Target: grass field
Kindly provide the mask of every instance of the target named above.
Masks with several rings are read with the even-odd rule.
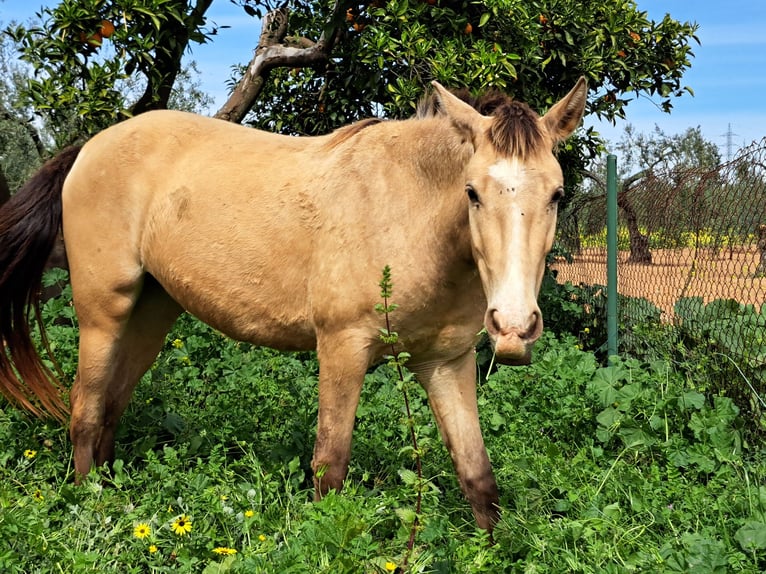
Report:
[[[485,533],[476,529],[424,397],[416,385],[409,388],[424,475],[418,480],[399,383],[386,365],[368,373],[358,414],[351,467],[345,490],[314,504],[309,470],[316,419],[316,361],[312,354],[284,354],[231,341],[187,316],[182,318],[167,340],[163,353],[139,386],[120,428],[116,464],[111,474],[100,468],[83,485],[74,486],[66,428],[38,420],[3,403],[0,413],[0,571],[12,573],[117,572],[379,573],[406,572],[622,573],[629,572],[759,573],[766,569],[766,454],[760,442],[749,442],[744,420],[729,398],[709,393],[702,369],[659,359],[648,364],[626,358],[604,368],[573,339],[546,334],[538,345],[531,367],[502,367],[479,383],[479,401],[484,433],[501,492],[502,518],[491,545]],[[45,313],[54,352],[69,378],[74,374],[77,332],[66,296],[49,303]],[[413,550],[407,550],[419,489],[424,494]]]

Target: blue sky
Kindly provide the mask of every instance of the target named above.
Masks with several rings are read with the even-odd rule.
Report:
[[[657,124],[668,134],[680,133],[690,127],[700,126],[705,138],[721,146],[722,156],[726,156],[727,132],[731,124],[733,149],[766,136],[766,106],[763,102],[766,91],[766,0],[637,0],[639,9],[647,11],[651,19],[661,20],[667,12],[677,20],[696,22],[701,26],[698,32],[701,44],[693,47],[695,55],[691,68],[684,77],[684,84],[693,88],[695,96],[686,95],[674,101],[674,111],[669,115],[661,112],[655,104],[644,97],[631,103],[627,108],[628,121],[640,131],[651,131]],[[212,43],[195,47],[190,57],[197,61],[204,90],[214,96],[216,103],[211,113],[226,99],[225,81],[229,78],[231,64],[248,62],[258,41],[259,23],[227,0],[216,0],[208,12],[210,19],[219,25],[232,27],[221,31]],[[2,0],[0,4],[0,22],[6,23],[14,19],[24,21],[32,17],[45,0]],[[597,128],[609,140],[616,141],[622,133],[625,122],[621,122],[615,127],[598,123]]]
[[[766,136],[766,104],[763,97],[766,92],[766,1],[760,0],[638,0],[639,9],[647,11],[651,19],[661,20],[667,12],[677,20],[699,23],[698,36],[702,45],[694,45],[692,65],[684,76],[683,83],[694,90],[694,97],[687,95],[674,100],[674,109],[670,115],[663,113],[650,101],[643,98],[630,103],[627,109],[627,121],[642,131],[651,131],[657,124],[668,134],[680,133],[691,127],[700,126],[705,138],[721,146],[722,157],[726,157],[726,134],[731,123],[733,149]],[[612,140],[620,139],[625,121],[616,127],[598,126],[603,135]]]

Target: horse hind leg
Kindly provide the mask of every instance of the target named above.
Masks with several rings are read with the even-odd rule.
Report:
[[[87,474],[94,463],[99,466],[114,459],[114,436],[120,418],[128,404],[133,391],[143,373],[149,368],[162,348],[165,336],[183,310],[150,275],[146,275],[136,286],[135,303],[124,312],[107,312],[109,306],[101,304],[105,300],[89,298],[90,303],[81,315],[79,364],[77,376],[70,396],[71,412],[70,436],[73,444],[75,469],[78,478]]]

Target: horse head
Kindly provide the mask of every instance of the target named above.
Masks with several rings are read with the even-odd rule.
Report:
[[[541,117],[524,104],[498,94],[493,94],[470,105],[435,83],[437,106],[474,145],[474,153],[466,168],[465,190],[473,257],[479,272],[487,302],[484,325],[493,343],[498,361],[508,364],[526,364],[530,362],[532,346],[542,333],[543,320],[537,300],[544,272],[546,255],[552,247],[557,217],[557,205],[565,190],[562,171],[554,152],[555,147],[575,130],[583,116],[587,93],[586,81],[581,78],[570,92]]]

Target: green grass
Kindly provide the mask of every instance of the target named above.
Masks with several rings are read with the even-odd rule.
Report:
[[[358,415],[352,461],[345,491],[313,504],[309,469],[316,421],[316,360],[312,354],[285,354],[233,342],[186,316],[179,321],[155,367],[142,379],[118,435],[117,462],[112,473],[96,472],[81,486],[73,486],[71,454],[65,429],[2,404],[0,410],[0,572],[307,572],[387,572],[404,560],[415,507],[416,478],[401,395],[388,366],[368,374]],[[761,444],[747,444],[739,411],[727,397],[705,395],[699,382],[662,360],[646,364],[628,358],[604,368],[571,337],[544,336],[531,367],[501,368],[479,384],[479,399],[485,438],[501,491],[502,518],[492,546],[476,527],[422,393],[414,389],[410,396],[422,457],[425,490],[419,530],[407,572],[619,573],[624,572],[762,572],[766,567],[766,463]],[[71,325],[50,325],[57,358],[70,378],[76,366],[76,329]],[[66,297],[48,304],[47,318],[71,311]],[[191,530],[181,537],[172,528],[182,515],[191,521]]]

